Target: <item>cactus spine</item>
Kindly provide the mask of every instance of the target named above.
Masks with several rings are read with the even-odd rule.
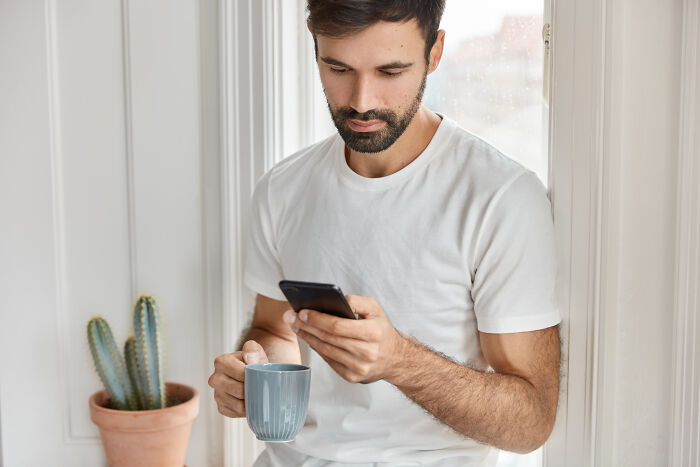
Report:
[[[109,396],[113,408],[120,410],[144,410],[166,408],[167,396],[165,391],[163,355],[161,343],[162,334],[160,312],[153,297],[141,295],[134,308],[134,334],[127,339],[124,346],[124,360],[115,343],[109,324],[101,317],[95,317],[90,320],[87,327],[88,340],[96,370]]]

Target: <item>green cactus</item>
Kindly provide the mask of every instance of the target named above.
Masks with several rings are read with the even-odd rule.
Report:
[[[142,395],[146,405],[146,409],[156,409],[165,407],[167,401],[163,376],[163,357],[161,345],[160,320],[160,312],[154,300],[148,296],[141,296],[135,306],[133,323],[135,334],[136,355],[138,364],[137,373],[139,381],[138,387],[143,391]]]
[[[109,324],[102,317],[96,317],[89,321],[87,329],[88,340],[96,370],[104,385],[114,408],[121,410],[137,410],[138,406],[133,396],[132,386],[122,358],[116,345]]]
[[[88,340],[96,370],[106,389],[113,408],[120,410],[145,410],[165,408],[167,404],[167,397],[163,375],[164,371],[164,358],[161,341],[162,337],[160,312],[154,299],[147,295],[141,295],[134,308],[134,334],[127,339],[124,346],[124,360],[115,343],[109,324],[101,316],[93,317],[88,323],[87,330]]]
[[[138,360],[136,356],[135,343],[135,338],[132,334],[127,340],[124,347],[124,353],[129,376],[133,386],[138,406],[138,410],[146,410],[146,404],[143,398],[144,391],[142,387],[140,387],[140,380],[138,376]]]

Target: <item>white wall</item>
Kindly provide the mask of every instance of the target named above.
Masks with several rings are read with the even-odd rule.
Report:
[[[166,380],[189,384],[201,393],[200,413],[194,423],[187,458],[188,466],[206,466],[209,455],[216,456],[212,400],[207,382],[214,363],[209,351],[208,309],[212,304],[206,245],[209,187],[219,199],[217,179],[209,180],[211,157],[218,166],[218,146],[202,145],[198,3],[189,1],[13,1],[0,2],[0,239],[0,391],[3,461],[7,467],[106,465],[96,426],[89,419],[88,397],[103,387],[93,368],[86,337],[86,325],[91,315],[100,314],[110,322],[120,349],[132,329],[132,308],[140,293],[154,294],[160,305],[165,323]]]

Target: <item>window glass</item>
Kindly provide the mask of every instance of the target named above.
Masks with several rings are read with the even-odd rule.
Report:
[[[437,70],[429,76],[423,103],[432,110],[443,113],[455,120],[464,128],[490,143],[508,156],[536,172],[546,187],[547,183],[548,160],[546,149],[547,112],[543,102],[542,84],[543,78],[543,46],[542,33],[544,0],[447,0],[441,28],[446,30],[445,45],[442,60]]]

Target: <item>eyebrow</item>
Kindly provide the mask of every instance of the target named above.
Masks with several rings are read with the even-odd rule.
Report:
[[[414,63],[406,63],[398,61],[394,61],[383,65],[377,66],[376,69],[403,69],[411,67]],[[351,69],[352,67],[338,60],[331,57],[321,57],[321,60],[329,65],[333,65]]]

